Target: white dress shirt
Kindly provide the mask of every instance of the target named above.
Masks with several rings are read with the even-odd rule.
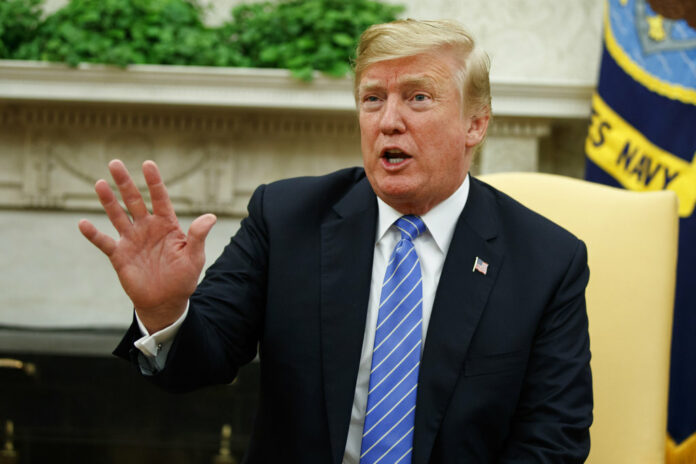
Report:
[[[387,263],[396,244],[401,238],[400,231],[392,224],[403,215],[378,198],[378,216],[369,301],[360,362],[343,464],[359,464],[359,459],[369,383],[369,378],[378,312],[380,293]],[[457,221],[467,201],[470,181],[468,174],[461,186],[449,197],[421,217],[427,230],[413,241],[421,265],[423,298],[422,303],[422,338],[421,351],[424,344],[436,291],[444,263],[454,232]],[[184,313],[173,325],[150,335],[136,314],[136,319],[143,336],[134,343],[144,356],[140,357],[140,366],[143,373],[149,375],[163,368],[173,339],[188,313],[188,306]]]
[[[359,460],[369,385],[369,378],[381,290],[387,263],[401,235],[393,223],[403,215],[378,198],[378,220],[372,270],[371,285],[364,336],[347,441],[343,460],[343,464],[358,464]],[[454,232],[455,226],[467,200],[469,191],[469,178],[468,174],[461,186],[449,197],[421,217],[426,226],[427,230],[416,238],[413,242],[420,261],[422,277],[422,335],[421,354],[424,345],[436,291],[444,263]]]

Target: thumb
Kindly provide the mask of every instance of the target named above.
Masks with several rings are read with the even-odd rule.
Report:
[[[189,228],[187,238],[187,242],[190,247],[190,251],[191,255],[199,254],[204,255],[205,250],[204,249],[205,239],[217,220],[216,216],[212,214],[205,214],[200,216],[194,220]]]

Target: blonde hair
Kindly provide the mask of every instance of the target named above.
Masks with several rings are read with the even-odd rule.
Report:
[[[362,74],[369,66],[378,62],[408,57],[440,50],[451,50],[460,65],[455,76],[465,108],[476,113],[490,113],[491,105],[491,98],[489,76],[490,62],[486,53],[476,46],[474,39],[462,26],[453,21],[442,20],[434,21],[423,21],[407,19],[371,26],[362,34],[358,43],[354,68],[355,74],[354,93],[357,100],[358,88]]]

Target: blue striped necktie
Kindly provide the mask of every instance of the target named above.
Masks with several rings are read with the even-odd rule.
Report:
[[[370,375],[367,406],[362,441],[360,464],[381,464],[411,463],[417,386],[422,338],[422,278],[420,264],[412,241],[427,228],[418,216],[407,215],[398,219],[395,224],[401,233],[401,239],[397,244],[387,265],[381,293]]]

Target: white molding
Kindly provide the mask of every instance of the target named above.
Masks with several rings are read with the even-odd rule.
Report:
[[[506,137],[529,138],[537,139],[551,135],[551,120],[547,119],[541,119],[529,117],[494,117],[488,128],[487,137]]]
[[[246,111],[235,112],[223,111],[188,111],[184,108],[159,107],[116,107],[105,105],[80,106],[67,104],[41,105],[15,104],[0,109],[0,124],[18,124],[34,128],[50,128],[126,130],[155,132],[160,131],[174,131],[178,133],[209,134],[255,134],[259,136],[309,134],[325,137],[342,136],[357,136],[359,132],[357,119],[352,112],[334,112],[329,118],[324,114],[309,112],[298,113],[282,112],[265,113]]]
[[[493,113],[498,116],[585,119],[590,117],[591,97],[595,87],[594,83],[575,81],[518,81],[510,79],[493,79],[491,85]]]
[[[318,74],[310,84],[292,78],[289,71],[278,69],[226,68],[186,66],[132,65],[124,69],[110,66],[83,64],[74,69],[62,64],[22,61],[0,60],[0,99],[85,102],[100,102],[167,105],[191,105],[209,107],[225,107],[353,111],[354,105],[351,90],[351,82],[348,78],[334,79]]]
[[[333,79],[318,73],[310,84],[292,78],[289,71],[278,69],[225,68],[183,66],[133,65],[123,69],[109,66],[84,64],[74,69],[62,64],[27,61],[0,60],[0,101],[47,102],[118,103],[156,105],[173,105],[228,108],[250,108],[350,112],[355,110],[351,78]],[[590,100],[594,84],[585,82],[527,81],[508,79],[493,79],[492,84],[494,116],[556,118],[588,118],[590,110]]]

